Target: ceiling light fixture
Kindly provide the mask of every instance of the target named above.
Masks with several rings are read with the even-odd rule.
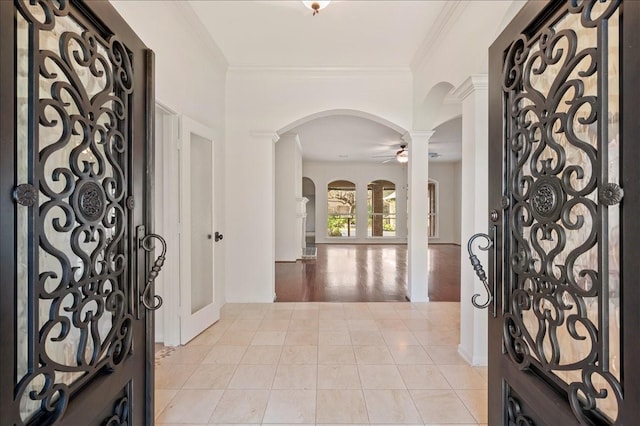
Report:
[[[330,2],[330,0],[325,0],[327,1],[302,1],[302,2],[305,6],[311,10],[313,10],[313,16],[314,16],[319,13],[319,11],[325,8]]]
[[[406,149],[406,145],[402,144],[404,145],[401,145],[401,149],[396,153],[396,160],[400,163],[407,163],[409,158],[408,157],[408,152]]]

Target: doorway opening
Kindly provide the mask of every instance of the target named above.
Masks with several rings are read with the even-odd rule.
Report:
[[[307,177],[302,177],[302,197],[306,199],[304,234],[304,250],[302,255],[302,259],[315,259],[317,255],[316,240],[316,226],[315,222],[316,218],[316,191],[314,182]]]
[[[166,260],[163,271],[156,281],[157,292],[164,300],[163,308],[156,312],[155,341],[166,346],[176,346],[186,343],[219,319],[220,298],[216,296],[214,265],[214,148],[213,131],[183,116],[169,108],[157,103],[156,112],[155,201],[155,228],[164,235],[168,245]]]

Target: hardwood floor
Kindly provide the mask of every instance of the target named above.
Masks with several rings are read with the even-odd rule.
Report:
[[[433,244],[429,246],[428,254],[429,258],[429,295],[430,301],[460,301],[460,270],[461,266],[460,262],[461,258],[460,254],[461,246],[450,244]]]
[[[328,302],[361,302],[406,301],[407,263],[407,246],[403,245],[360,244],[356,245],[336,244],[318,244],[317,249],[317,259],[313,261],[300,261],[293,263],[275,263],[275,274],[277,302],[301,302],[305,301]],[[460,301],[460,245],[429,245],[429,296],[431,301]]]

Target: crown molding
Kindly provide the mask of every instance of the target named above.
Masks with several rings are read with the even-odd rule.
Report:
[[[454,88],[447,94],[446,94],[442,102],[443,105],[456,105],[460,103],[460,99],[457,97],[455,95],[456,88]]]
[[[446,2],[437,17],[433,25],[430,29],[427,35],[413,56],[410,66],[411,70],[415,70],[421,66],[429,59],[431,51],[435,48],[439,41],[449,30],[453,25],[455,20],[464,10],[468,5],[468,1],[456,0],[451,0]]]
[[[414,131],[409,131],[405,133],[402,137],[403,141],[404,141],[408,144],[410,144],[412,140],[425,139],[428,141],[435,132],[435,131],[431,130],[427,131],[421,130],[412,130]]]
[[[252,138],[259,139],[267,139],[271,140],[274,144],[278,142],[280,139],[280,135],[275,131],[262,130],[258,131],[250,131],[250,135]]]
[[[462,101],[476,90],[488,90],[488,78],[487,74],[476,74],[469,77],[452,92],[452,96],[456,98],[460,101]]]
[[[323,75],[332,74],[338,75],[351,74],[395,74],[402,73],[411,74],[411,67],[405,67],[274,67],[252,66],[230,66],[227,73],[244,73],[249,74],[254,73],[265,74],[263,73],[281,74],[285,73],[298,74],[319,74]]]

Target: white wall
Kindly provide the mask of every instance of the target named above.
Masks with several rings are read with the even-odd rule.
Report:
[[[442,82],[447,82],[457,88],[469,75],[488,73],[488,48],[506,25],[526,2],[521,0],[513,0],[473,1],[461,1],[456,4],[441,27],[436,26],[426,40],[427,44],[423,45],[412,62],[412,69],[414,77],[415,128],[428,130],[452,117],[459,115],[459,107],[453,108],[449,105],[424,105],[425,99],[433,87]],[[451,113],[446,116],[440,113],[442,108],[451,109]],[[434,112],[425,114],[425,106],[427,111]]]
[[[225,211],[224,207],[225,189],[225,99],[227,62],[218,48],[208,36],[190,7],[185,2],[163,1],[127,1],[111,1],[115,8],[123,17],[147,46],[155,52],[155,67],[156,99],[179,115],[185,115],[214,130],[215,186],[215,214],[216,221],[214,231],[225,232]],[[219,242],[215,252],[215,282],[225,284],[225,254],[224,241]],[[176,244],[167,248],[167,263],[176,262],[179,257]],[[161,195],[174,199],[177,205],[179,198],[177,191],[162,191]],[[218,285],[216,291],[216,300],[224,300],[225,285]],[[161,151],[163,147],[158,145],[162,143],[175,143],[176,141],[157,139],[156,152]],[[177,223],[169,229],[156,229],[156,232],[165,233],[175,232],[178,228]],[[166,318],[167,321],[177,322],[177,318]],[[148,13],[153,9],[153,19]],[[173,151],[177,158],[178,151]]]
[[[112,4],[150,49],[155,52],[156,99],[180,114],[184,114],[214,130],[216,140],[224,141],[225,133],[225,83],[227,63],[221,51],[213,42],[193,11],[186,2],[165,0],[156,1],[150,0],[139,1],[133,0],[111,0]],[[149,10],[153,10],[153,14],[150,18]]]
[[[227,111],[226,180],[233,183],[233,189],[226,192],[226,206],[227,230],[225,237],[227,252],[227,302],[268,302],[273,300],[275,249],[268,244],[274,240],[275,212],[273,201],[274,188],[273,137],[279,130],[300,119],[326,110],[345,109],[358,110],[381,117],[405,129],[411,129],[412,79],[409,69],[359,70],[337,70],[229,69],[227,81]],[[247,262],[251,262],[251,268],[247,268]]]
[[[303,175],[311,179],[316,187],[316,209],[315,213],[316,223],[316,231],[315,235],[317,243],[407,243],[407,174],[406,167],[394,162],[383,164],[340,162],[305,162],[303,164]],[[367,237],[367,185],[374,180],[387,180],[396,184],[397,216],[397,232],[396,237]],[[327,237],[327,185],[334,180],[347,180],[356,184],[356,237],[343,238]]]
[[[455,172],[454,173],[454,186],[458,192],[459,196],[455,200],[455,204],[453,209],[455,217],[454,222],[454,226],[453,243],[461,245],[461,233],[462,201],[462,162],[456,162],[454,165]]]
[[[461,226],[461,239],[465,242],[477,232],[489,233],[488,224],[488,94],[486,74],[469,77],[455,92],[462,101],[463,110],[462,131],[462,164],[463,168],[461,180],[462,185],[461,200],[462,221]],[[472,294],[486,294],[481,282],[477,278],[468,262],[468,254],[461,249],[460,293],[461,297],[461,326],[459,351],[463,357],[473,365],[487,365],[487,311],[474,308],[471,303]],[[475,250],[482,265],[487,265],[488,255],[486,251]],[[484,240],[478,242],[484,244]]]
[[[459,234],[460,224],[460,162],[429,162],[429,179],[437,182],[437,212],[438,234],[437,238],[430,238],[429,243],[454,243],[459,244],[460,238]]]
[[[298,214],[299,200],[302,196],[302,155],[299,138],[294,134],[286,134],[275,145],[275,261],[294,261],[302,256],[301,231],[302,224]]]

